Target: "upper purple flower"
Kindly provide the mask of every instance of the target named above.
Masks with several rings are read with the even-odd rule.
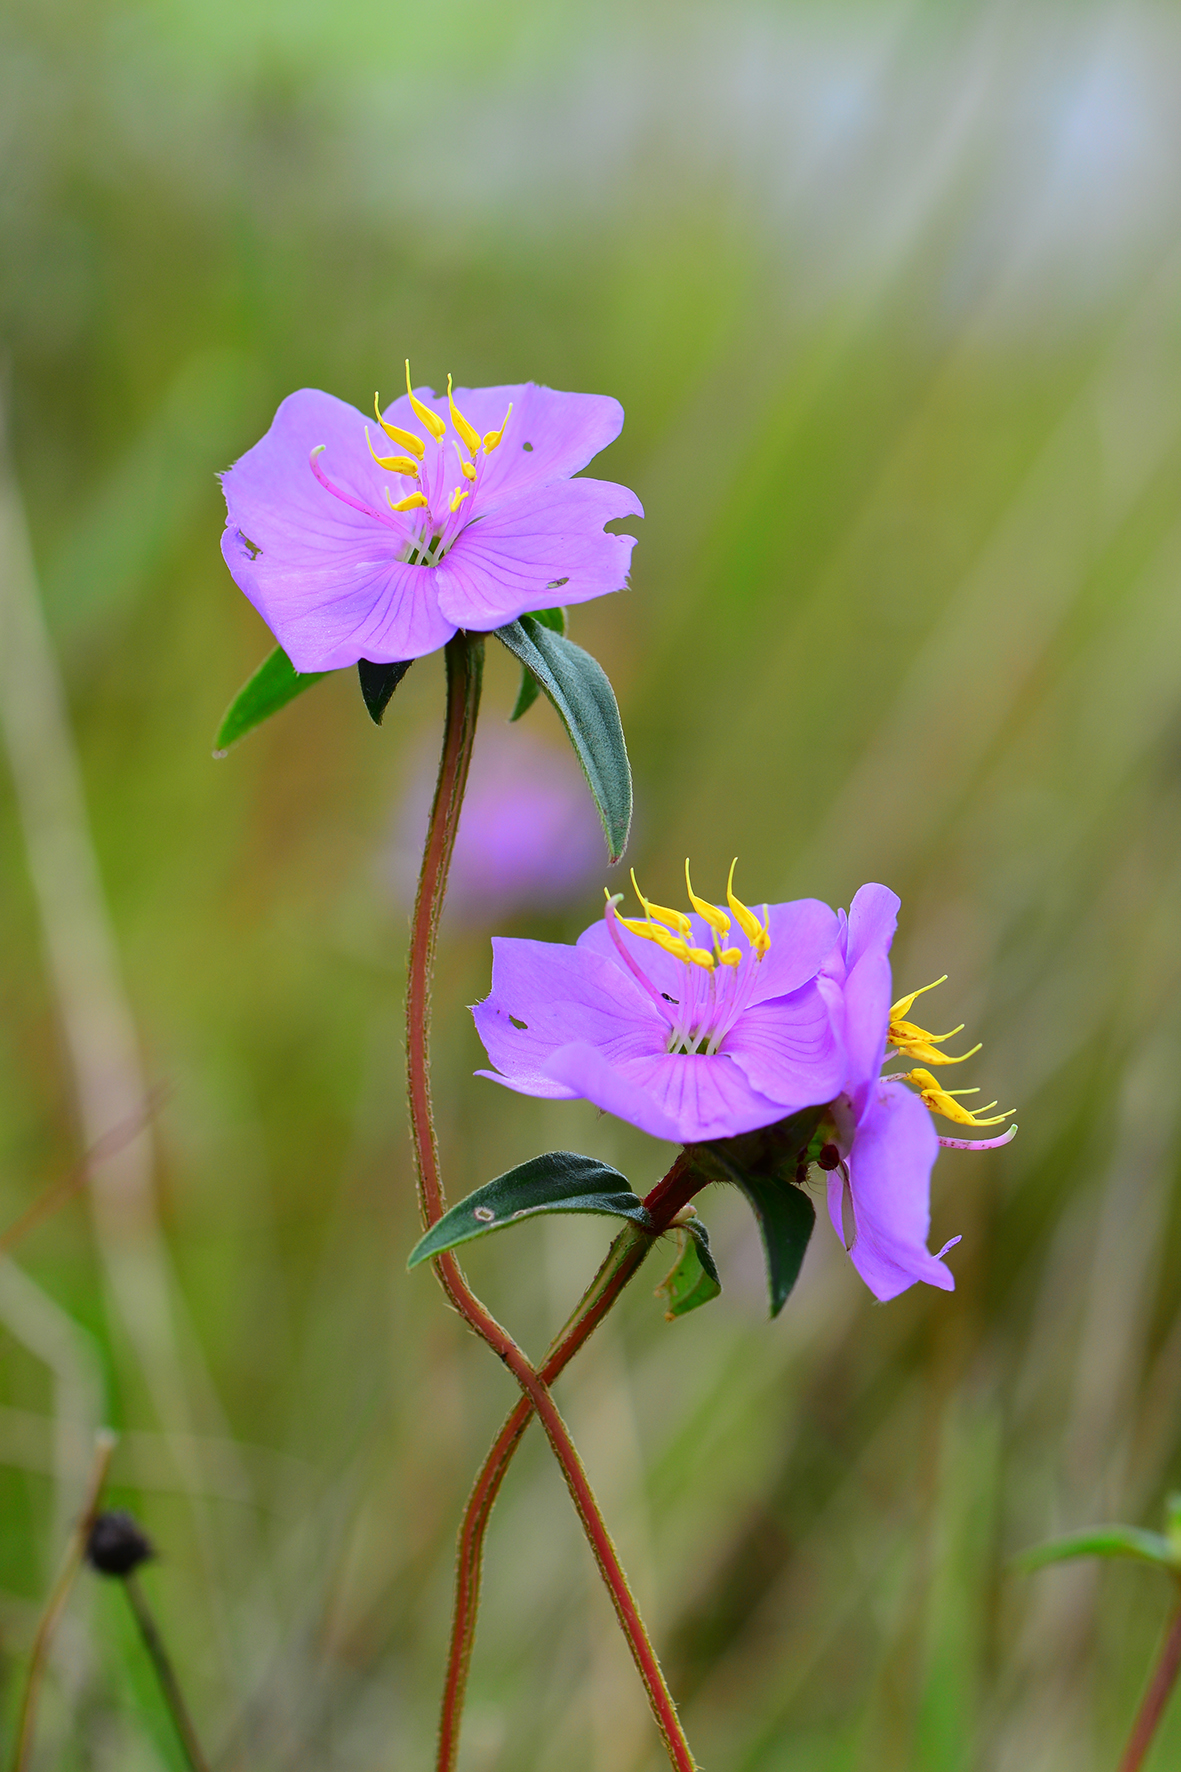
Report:
[[[620,433],[624,413],[616,400],[603,396],[559,392],[532,384],[485,389],[411,392],[407,364],[407,392],[374,421],[329,394],[306,388],[284,399],[267,434],[222,477],[228,511],[222,551],[231,573],[300,672],[335,669],[366,659],[380,664],[416,658],[443,646],[459,628],[490,631],[531,610],[586,601],[624,586],[635,538],[604,533],[607,521],[644,514],[633,492],[609,482],[571,478]]]
[[[623,919],[609,899],[604,918],[585,931],[574,947],[519,939],[495,939],[491,994],[473,1010],[478,1032],[497,1071],[478,1073],[528,1095],[587,1099],[655,1136],[686,1144],[717,1139],[768,1126],[802,1107],[829,1101],[841,1087],[845,1073],[844,1053],[816,975],[839,934],[835,912],[814,899],[765,908],[762,922],[732,892],[726,889],[730,915],[689,891],[694,915],[667,910],[642,898],[645,919]]]

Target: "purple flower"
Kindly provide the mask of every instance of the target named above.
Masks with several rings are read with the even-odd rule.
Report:
[[[528,730],[487,731],[473,758],[453,854],[445,915],[487,929],[527,908],[546,909],[562,906],[597,879],[602,863],[602,831],[577,764],[568,750],[556,750]],[[435,781],[435,759],[424,755],[401,808],[391,861],[395,887],[406,904],[412,902]]]
[[[689,892],[693,915],[642,901],[644,919],[622,919],[609,898],[603,919],[588,928],[573,947],[518,939],[495,939],[491,994],[472,1010],[480,1036],[496,1070],[479,1073],[522,1093],[558,1099],[585,1098],[658,1137],[687,1144],[727,1137],[772,1124],[804,1106],[826,1102],[840,1089],[845,1073],[844,1054],[816,974],[839,934],[836,915],[814,899],[765,908],[762,922],[732,894],[733,867],[727,893],[730,915]]]
[[[934,1256],[928,1251],[930,1174],[941,1143],[957,1148],[992,1148],[1009,1140],[1017,1130],[972,1145],[936,1135],[929,1109],[967,1124],[991,1126],[1007,1116],[986,1120],[966,1110],[925,1071],[880,1075],[890,1048],[940,1064],[962,1062],[937,1049],[952,1034],[934,1035],[905,1020],[919,991],[893,1004],[889,956],[900,900],[883,885],[866,885],[855,895],[847,920],[842,915],[839,939],[825,963],[821,984],[842,1034],[848,1066],[842,1092],[829,1109],[837,1138],[821,1159],[828,1172],[829,1216],[857,1271],[879,1300],[890,1299],[920,1280],[943,1289],[955,1289],[953,1276],[941,1258],[960,1238],[954,1238]],[[846,1236],[846,1214],[852,1221],[852,1236]],[[919,1084],[918,1096],[904,1085]]]
[[[572,478],[622,429],[622,408],[609,397],[559,392],[532,384],[486,389],[411,392],[408,363],[406,393],[370,423],[356,409],[321,391],[304,389],[284,399],[267,434],[222,477],[228,511],[222,551],[231,573],[300,672],[331,670],[366,659],[379,664],[416,658],[443,646],[459,628],[490,631],[531,610],[582,602],[624,586],[635,538],[604,533],[607,521],[643,513],[632,491],[609,482]]]

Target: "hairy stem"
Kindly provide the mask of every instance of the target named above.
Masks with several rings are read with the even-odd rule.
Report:
[[[506,1472],[535,1411],[528,1396],[523,1396],[510,1412],[479,1473],[467,1505],[458,1537],[451,1643],[440,1717],[438,1772],[454,1772],[457,1759],[462,1712],[478,1612],[483,1550],[488,1522]],[[630,1224],[615,1238],[601,1266],[565,1327],[555,1338],[537,1375],[543,1384],[550,1387],[614,1305],[680,1207],[702,1184],[699,1176],[693,1186],[689,1153],[682,1152],[667,1174],[644,1200],[654,1221],[651,1232]]]
[[[1170,1619],[1160,1654],[1119,1766],[1119,1772],[1138,1772],[1145,1760],[1181,1668],[1181,1601],[1179,1601]]]
[[[446,647],[447,707],[440,767],[424,852],[412,926],[407,989],[407,1087],[423,1227],[429,1228],[443,1215],[445,1204],[431,1104],[429,1066],[430,991],[439,922],[474,740],[482,674],[483,638],[459,632]],[[645,1687],[672,1765],[679,1772],[694,1772],[695,1765],[656,1657],[578,1454],[550,1393],[527,1357],[471,1290],[453,1253],[446,1253],[433,1262],[441,1285],[456,1309],[513,1373],[543,1426],[561,1469]]]

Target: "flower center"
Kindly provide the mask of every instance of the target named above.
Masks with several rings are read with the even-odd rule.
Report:
[[[447,440],[447,422],[413,393],[408,359],[405,365],[407,394],[414,415],[428,435],[424,437],[388,423],[381,415],[377,393],[374,397],[375,417],[383,432],[405,453],[383,456],[376,453],[366,425],[366,439],[373,461],[394,478],[392,486],[384,486],[385,502],[395,521],[365,505],[330,482],[317,461],[323,447],[313,450],[310,464],[317,479],[328,491],[402,534],[406,539],[401,558],[409,564],[436,567],[472,516],[472,505],[464,512],[463,505],[478,493],[486,459],[501,444],[512,410],[511,401],[500,428],[481,436],[457,407],[452,394],[452,377],[448,374],[448,405],[455,436]]]
[[[688,861],[685,862],[686,886],[690,904],[710,930],[711,946],[694,945],[695,929],[689,914],[650,902],[641,892],[632,871],[632,884],[645,916],[633,919],[620,916],[616,908],[623,895],[606,895],[605,918],[612,938],[625,963],[669,1024],[666,1050],[671,1054],[712,1056],[749,1003],[760,963],[771,945],[766,906],[762,921],[733,894],[734,861],[731,866],[726,892],[731,915],[693,893]],[[620,927],[654,945],[679,963],[672,990],[665,989],[652,980],[619,934]],[[732,945],[727,941],[734,919],[746,940],[743,946]]]

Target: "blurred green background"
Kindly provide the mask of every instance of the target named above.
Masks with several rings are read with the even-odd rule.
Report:
[[[1181,1473],[1178,1137],[1181,809],[1181,184],[1181,16],[1175,6],[1088,0],[370,3],[12,0],[0,24],[0,302],[11,479],[5,494],[0,802],[0,1225],[9,1224],[153,1087],[167,1091],[150,1128],[0,1265],[0,1648],[7,1719],[102,1419],[121,1429],[111,1492],[140,1515],[162,1551],[146,1578],[218,1768],[402,1769],[430,1765],[456,1525],[472,1474],[514,1391],[406,1259],[417,1230],[400,1073],[406,813],[441,720],[441,661],[416,665],[377,731],[347,671],[319,686],[220,763],[209,757],[215,722],[270,640],[221,564],[219,471],[256,440],[293,387],[392,397],[407,353],[424,383],[539,382],[618,395],[628,422],[595,471],[636,488],[646,507],[629,592],[574,611],[573,628],[617,684],[636,774],[635,862],[646,891],[675,903],[684,854],[711,895],[737,852],[744,897],[848,899],[865,878],[900,891],[899,989],[950,972],[931,1019],[986,1041],[969,1080],[1018,1107],[1021,1137],[997,1156],[943,1156],[934,1174],[934,1245],[959,1232],[954,1296],[919,1289],[877,1308],[822,1222],[796,1295],[768,1325],[755,1226],[738,1196],[703,1196],[727,1290],[710,1308],[669,1327],[644,1275],[559,1390],[710,1772],[1088,1772],[1115,1764],[1168,1598],[1133,1565],[1007,1575],[1008,1555],[1051,1532],[1113,1515],[1152,1525]],[[642,1772],[662,1764],[654,1732],[550,1457],[533,1432],[493,1519],[463,1772]],[[489,929],[478,895],[448,926],[436,994],[436,1095],[450,1196],[551,1145],[601,1154],[647,1190],[669,1152],[583,1106],[526,1101],[470,1076],[483,1057],[463,1006],[487,990]],[[117,1593],[83,1578],[58,1639],[36,1765],[152,1772],[179,1762]],[[539,1353],[599,1259],[605,1226],[561,1219],[479,1245],[468,1266],[496,1310]],[[499,927],[568,940],[596,914],[605,874]],[[515,685],[506,656],[490,659],[485,739],[503,726]],[[525,725],[556,753],[558,724],[540,704]],[[1151,1764],[1181,1760],[1181,1711]]]

